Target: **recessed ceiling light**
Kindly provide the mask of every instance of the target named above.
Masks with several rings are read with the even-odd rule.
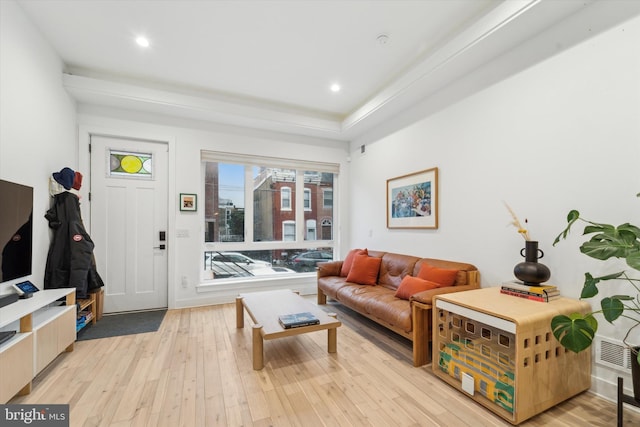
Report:
[[[339,84],[335,83],[331,85],[330,90],[335,93],[339,92],[341,90],[341,86]]]
[[[144,47],[148,47],[150,46],[150,42],[149,41],[146,37],[142,36],[140,36],[136,38],[136,42],[139,46]]]

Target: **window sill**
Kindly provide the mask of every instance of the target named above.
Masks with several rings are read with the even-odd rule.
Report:
[[[305,284],[315,283],[317,275],[314,271],[309,273],[297,273],[289,275],[276,275],[269,277],[243,278],[231,279],[213,279],[205,280],[195,287],[197,293],[217,292],[229,290],[234,290],[239,293],[242,292],[248,292],[258,290],[263,287],[270,288],[277,284],[283,287]]]

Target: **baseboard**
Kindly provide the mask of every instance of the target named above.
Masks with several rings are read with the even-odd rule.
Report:
[[[273,282],[269,284],[261,284],[258,290],[254,287],[250,288],[241,288],[241,287],[221,289],[217,291],[208,291],[200,294],[196,297],[176,300],[174,308],[178,309],[231,303],[235,302],[236,298],[240,293],[249,292],[283,289],[283,284],[280,282]],[[315,282],[312,284],[290,284],[285,287],[303,295],[311,295],[316,294],[317,288]]]
[[[604,379],[592,376],[592,382],[591,387],[588,392],[606,400],[617,403],[617,377],[615,383],[613,383]],[[632,383],[631,378],[627,378],[623,374],[624,382],[624,393],[628,395],[633,395]],[[624,410],[633,411],[640,414],[640,408],[630,405],[624,405]]]

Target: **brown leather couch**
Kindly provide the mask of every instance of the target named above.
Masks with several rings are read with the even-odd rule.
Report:
[[[317,284],[318,289],[317,300],[319,305],[326,304],[327,297],[335,300],[397,333],[413,341],[413,358],[414,366],[422,366],[431,360],[430,348],[432,315],[431,311],[433,295],[476,289],[480,287],[479,273],[476,267],[470,264],[443,260],[418,257],[393,253],[368,250],[369,256],[382,258],[376,286],[370,286],[347,282],[345,277],[340,276],[343,261],[336,261],[319,264]],[[424,262],[434,267],[459,270],[454,285],[425,291],[415,294],[408,300],[396,298],[395,293],[405,275],[417,276]]]

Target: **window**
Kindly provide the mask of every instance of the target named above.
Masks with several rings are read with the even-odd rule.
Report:
[[[297,273],[316,271],[317,263],[333,259],[333,230],[335,224],[333,201],[333,192],[339,165],[270,158],[261,158],[225,153],[202,152],[202,171],[204,178],[204,272],[203,277],[209,279],[244,277],[268,274]],[[230,254],[240,254],[252,262],[242,262]],[[213,254],[226,254],[224,261],[219,261]]]
[[[109,174],[112,176],[118,176],[152,178],[152,153],[142,153],[118,151],[110,150],[109,169]]]
[[[283,241],[295,241],[295,222],[293,221],[284,221],[283,224]]]
[[[205,242],[244,242],[244,212],[245,182],[244,169],[242,165],[209,162],[205,163]]]
[[[311,190],[307,188],[305,188],[304,191],[304,210],[306,211],[310,211],[312,210],[311,201]]]
[[[323,189],[323,208],[327,209],[331,209],[333,206],[333,190],[331,189]]]
[[[284,210],[291,210],[291,188],[287,187],[282,187],[281,190],[281,209]]]

